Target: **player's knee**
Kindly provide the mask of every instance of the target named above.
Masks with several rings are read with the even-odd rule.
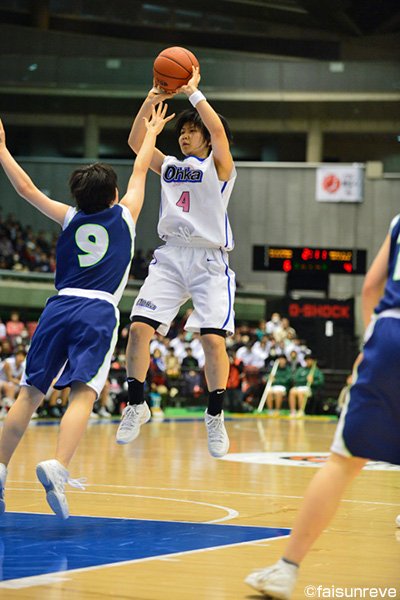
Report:
[[[201,340],[204,352],[205,352],[206,356],[213,355],[227,355],[226,350],[225,338],[221,336],[213,334],[207,334],[201,336]]]
[[[131,323],[129,332],[130,344],[137,345],[141,343],[149,343],[154,333],[154,329],[149,325],[145,323],[138,322]]]

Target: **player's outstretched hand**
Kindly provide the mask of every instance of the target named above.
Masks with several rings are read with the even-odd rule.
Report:
[[[186,85],[182,86],[177,89],[176,93],[183,93],[189,97],[192,94],[197,90],[201,79],[199,67],[192,66],[192,71],[193,73],[191,78]]]
[[[150,119],[144,118],[146,130],[155,132],[157,136],[163,129],[166,123],[173,119],[176,113],[166,116],[168,105],[161,102],[156,108],[153,104],[152,109],[152,113]]]
[[[6,136],[3,124],[0,118],[0,149],[7,147],[6,146]]]

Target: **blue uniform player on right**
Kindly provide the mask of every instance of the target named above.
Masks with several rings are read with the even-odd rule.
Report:
[[[19,395],[7,415],[0,440],[0,515],[5,511],[4,492],[8,464],[29,423],[32,414],[41,403],[53,380],[57,378],[56,388],[71,387],[68,409],[61,420],[55,458],[38,463],[36,471],[39,480],[44,486],[48,503],[54,512],[63,518],[70,516],[64,490],[66,482],[74,484],[74,480],[70,480],[67,468],[84,432],[95,401],[105,384],[118,333],[119,315],[117,306],[127,282],[134,247],[135,225],[143,203],[146,177],[153,154],[157,135],[174,115],[165,117],[167,106],[160,104],[145,121],[146,132],[144,142],[137,156],[125,195],[119,203],[116,174],[110,166],[98,163],[77,169],[70,178],[70,190],[78,208],[50,199],[40,191],[14,159],[7,148],[4,129],[0,119],[0,163],[13,186],[20,195],[47,216],[60,224],[63,230],[57,243],[57,266],[55,284],[58,294],[47,302],[31,344]]]
[[[269,598],[289,600],[295,587],[300,563],[331,520],[347,487],[360,472],[368,459],[400,465],[400,307],[400,214],[392,220],[389,232],[384,241],[366,276],[362,293],[363,320],[366,329],[363,353],[358,357],[354,366],[353,381],[339,421],[328,461],[312,480],[307,490],[282,558],[273,566],[253,572],[246,579],[246,583]]]

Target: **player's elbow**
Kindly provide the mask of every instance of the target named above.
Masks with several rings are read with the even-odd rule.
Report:
[[[382,283],[371,279],[367,277],[364,282],[362,289],[361,296],[364,302],[374,298],[380,293],[382,287]]]
[[[26,199],[29,199],[32,195],[36,189],[34,185],[31,181],[24,181],[20,183],[16,186],[16,190],[18,194],[22,197]]]
[[[128,141],[128,145],[133,152],[137,155],[139,151],[140,147],[139,146],[132,136],[129,136]]]

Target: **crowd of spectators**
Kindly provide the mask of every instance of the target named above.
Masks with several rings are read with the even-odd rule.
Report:
[[[271,390],[267,398],[267,409],[271,414],[278,415],[281,408],[290,409],[291,415],[302,416],[308,397],[318,392],[324,381],[323,375],[316,365],[310,349],[298,336],[287,318],[274,313],[269,321],[260,321],[258,325],[238,324],[234,336],[227,338],[226,342],[230,365],[227,393],[226,409],[236,412],[251,412],[257,407],[274,364],[278,361],[276,374],[269,381]],[[148,397],[160,396],[162,404],[202,404],[206,393],[206,384],[204,376],[204,355],[199,334],[188,333],[184,329],[184,324],[189,315],[189,310],[182,320],[174,322],[167,338],[155,333],[150,345],[151,360],[147,380]],[[125,347],[129,329],[128,325],[123,329],[117,348],[116,357],[111,374],[111,381],[118,376],[118,368],[123,368],[125,357]]]
[[[54,273],[56,268],[56,246],[58,235],[43,231],[34,232],[30,225],[23,225],[16,219],[15,215],[10,214],[4,219],[0,211],[0,269],[22,272]],[[129,278],[141,280],[147,276],[148,266],[152,259],[153,252],[149,251],[144,256],[142,250],[136,249]]]
[[[226,340],[230,366],[227,394],[226,409],[236,412],[252,411],[257,407],[267,381],[269,381],[270,392],[267,397],[266,408],[272,414],[278,414],[282,407],[290,408],[291,414],[301,414],[308,396],[315,392],[323,383],[323,376],[320,370],[315,366],[311,351],[299,337],[287,318],[274,313],[269,321],[261,321],[256,325],[238,324],[235,334]],[[204,354],[199,335],[186,332],[183,327],[190,313],[190,309],[183,319],[174,322],[167,337],[155,334],[150,345],[151,362],[146,383],[149,399],[159,401],[160,405],[201,404],[207,389],[204,374]],[[23,321],[17,311],[12,311],[4,321],[0,320],[0,383],[0,392],[3,398],[14,399],[18,390],[16,375],[13,375],[13,390],[10,394],[11,386],[7,386],[11,376],[4,367],[7,360],[17,357],[18,369],[29,348],[30,341],[37,325],[36,321]],[[112,412],[119,412],[120,406],[126,400],[125,377],[125,351],[129,329],[128,323],[121,330],[111,368],[107,393],[114,401],[103,397],[101,407],[105,416],[106,406]],[[0,416],[8,408],[0,403]],[[274,377],[270,377],[271,370],[277,361]]]
[[[286,317],[274,312],[268,321],[260,321],[257,326],[238,323],[235,335],[226,339],[230,368],[226,408],[237,411],[251,411],[257,404],[273,365],[279,357],[283,357],[274,381],[270,381],[272,390],[267,399],[267,408],[272,414],[278,411],[287,400],[292,412],[301,411],[304,400],[299,392],[291,392],[292,388],[309,388],[306,374],[301,381],[300,369],[306,369],[311,351],[299,337]],[[204,355],[199,335],[185,332],[184,325],[187,315],[181,320],[173,323],[168,336],[164,338],[155,334],[150,346],[151,360],[147,383],[149,397],[161,396],[161,403],[191,402],[196,398],[200,402],[206,390],[204,375]],[[56,266],[55,254],[57,235],[42,231],[34,233],[30,225],[22,225],[12,213],[3,219],[0,211],[0,269],[54,273]],[[21,321],[18,311],[13,311],[3,322],[0,318],[0,381],[7,379],[2,366],[5,360],[15,356],[18,351],[27,352],[37,321]],[[125,351],[129,326],[127,325],[121,331],[110,376],[110,390],[114,397],[124,395]],[[153,254],[150,250],[146,255],[138,248],[132,263],[131,277],[140,280],[145,278]],[[314,390],[323,383],[319,371],[312,372]],[[1,395],[9,394],[10,389],[3,385]]]
[[[56,236],[43,231],[35,233],[30,225],[23,226],[16,218],[13,214],[9,214],[4,220],[0,212],[0,269],[6,269],[16,271],[33,271],[45,273],[53,273],[56,265],[55,256]]]

